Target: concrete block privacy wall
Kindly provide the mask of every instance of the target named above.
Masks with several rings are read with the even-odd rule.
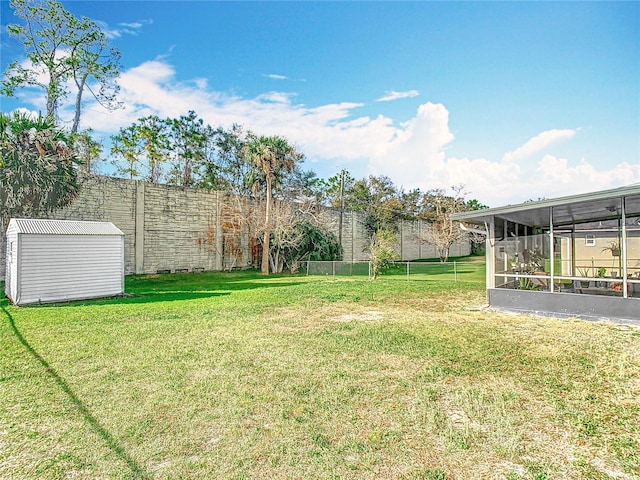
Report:
[[[125,274],[134,274],[168,272],[218,271],[259,266],[259,248],[249,225],[244,221],[241,212],[251,207],[250,201],[227,193],[169,186],[103,176],[91,176],[84,183],[79,196],[71,205],[48,216],[54,219],[112,221],[125,235]],[[344,212],[342,240],[345,261],[367,260],[368,237],[364,227],[364,216],[358,212]],[[418,234],[429,226],[426,222],[401,222],[398,251],[403,260],[436,257],[435,248],[422,244],[418,239]],[[320,215],[322,223],[338,236],[339,211],[331,209],[323,209]],[[5,237],[6,225],[0,225],[0,279],[4,279],[6,250]],[[463,242],[451,248],[451,256],[470,254],[470,243]]]

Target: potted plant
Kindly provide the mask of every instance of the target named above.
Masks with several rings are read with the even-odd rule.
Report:
[[[620,246],[618,242],[616,241],[612,241],[606,246],[602,248],[601,252],[610,251],[612,255],[612,256],[616,257],[620,256]]]
[[[527,278],[520,278],[519,281],[518,288],[522,290],[539,290],[539,288],[535,285],[534,284],[531,279]]]
[[[518,255],[516,254],[510,261],[510,267],[513,272],[519,271],[518,270],[519,266],[518,259]]]
[[[600,278],[604,278],[607,270],[606,267],[599,267],[597,271],[597,277]],[[607,283],[603,281],[599,281],[597,284],[598,287],[606,287],[607,285]]]
[[[584,280],[584,278],[585,278],[589,278],[590,277],[589,270],[591,270],[587,267],[579,267],[576,269],[579,276],[584,277],[580,281],[580,285],[584,288],[588,288],[590,284],[590,280]]]

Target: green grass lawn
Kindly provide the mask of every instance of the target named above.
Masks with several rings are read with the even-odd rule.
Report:
[[[341,478],[388,479],[632,479],[640,476],[640,331],[627,326],[496,313],[477,308],[484,302],[483,282],[407,281],[383,277],[377,281],[315,277],[260,277],[254,273],[127,276],[128,298],[61,305],[17,308],[0,301],[0,479],[100,478],[331,479]]]

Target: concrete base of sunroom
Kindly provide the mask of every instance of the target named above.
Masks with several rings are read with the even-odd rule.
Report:
[[[511,289],[488,289],[487,294],[490,308],[507,311],[522,313],[526,313],[563,318],[573,317],[599,321],[609,321],[640,326],[640,298],[625,298],[614,296],[606,296],[571,293],[547,292]]]

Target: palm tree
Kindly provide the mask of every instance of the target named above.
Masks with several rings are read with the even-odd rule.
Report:
[[[27,216],[31,217],[45,214],[70,203],[77,195],[79,191],[77,168],[80,163],[70,147],[64,132],[56,128],[52,118],[32,117],[26,114],[15,113],[12,115],[0,114],[0,220],[7,220],[11,216]]]
[[[261,269],[262,274],[267,275],[269,271],[269,258],[271,227],[271,216],[274,180],[283,174],[292,172],[297,162],[301,160],[302,156],[285,138],[278,136],[259,136],[250,138],[244,149],[247,160],[261,171],[264,176],[266,191],[266,200],[263,247]]]

